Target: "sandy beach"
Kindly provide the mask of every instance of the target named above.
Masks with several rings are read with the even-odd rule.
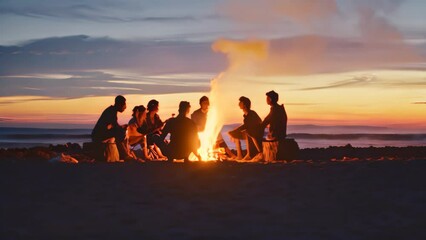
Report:
[[[425,239],[426,200],[426,160],[397,161],[304,162],[268,164],[246,163],[191,163],[185,164],[151,163],[139,164],[135,163],[113,164],[100,163],[92,164],[50,164],[46,162],[0,162],[1,192],[1,239]]]

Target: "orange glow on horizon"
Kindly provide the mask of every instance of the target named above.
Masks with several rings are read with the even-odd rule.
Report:
[[[426,117],[425,104],[414,104],[418,102],[425,102],[426,89],[423,85],[426,73],[422,71],[403,71],[377,70],[371,71],[314,75],[308,76],[271,76],[265,77],[259,76],[245,77],[245,83],[237,86],[229,85],[231,91],[224,88],[220,89],[222,99],[218,107],[219,116],[224,115],[223,124],[242,123],[242,113],[238,106],[238,98],[243,95],[249,97],[252,101],[252,107],[263,119],[269,111],[269,107],[266,103],[264,93],[273,89],[280,94],[280,102],[284,103],[289,117],[289,124],[346,125],[371,125],[384,126],[396,124],[411,127],[426,127]],[[39,96],[14,96],[10,97],[0,97],[0,117],[2,126],[12,123],[37,123],[45,122],[50,123],[94,124],[103,110],[113,104],[114,96],[87,97],[72,99],[55,99]],[[157,99],[160,103],[160,115],[164,121],[177,111],[179,102],[183,100],[191,102],[191,112],[199,108],[198,100],[203,95],[210,95],[202,92],[154,95],[124,95],[128,99],[126,112],[119,114],[119,123],[126,123],[130,119],[132,106],[143,104],[145,106],[150,99]],[[331,87],[334,83],[367,73],[375,74],[375,81],[339,87]],[[322,86],[327,86],[322,89],[308,90]]]

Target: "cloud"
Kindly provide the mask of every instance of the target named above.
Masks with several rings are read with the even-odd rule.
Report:
[[[194,69],[200,72],[216,72],[224,66],[224,57],[219,55],[215,55],[211,52],[209,43],[194,43],[182,41],[136,41],[116,40],[108,38],[94,38],[84,35],[60,37],[55,37],[31,41],[19,46],[0,46],[0,75],[13,75],[31,73],[53,72],[72,70],[111,69],[135,69],[140,72],[157,73],[171,72],[175,73],[184,72],[193,72]]]
[[[77,72],[73,73],[69,72],[66,74],[72,74],[72,77],[61,79],[46,78],[34,76],[35,77],[28,76],[17,78],[16,76],[6,77],[0,77],[0,83],[3,87],[0,90],[0,96],[4,96],[2,104],[25,101],[31,101],[38,100],[38,98],[13,98],[13,96],[43,96],[40,100],[61,99],[66,99],[90,96],[101,96],[123,94],[162,94],[175,93],[198,92],[204,92],[209,90],[209,78],[200,78],[196,80],[199,84],[193,84],[194,79],[187,80],[183,79],[171,79],[166,77],[169,75],[147,76],[130,76],[125,78],[117,76],[113,74],[99,71],[93,71],[91,72]]]
[[[426,102],[415,102],[412,104],[420,104],[418,105],[422,104],[426,104]]]
[[[351,5],[352,12],[344,12],[336,0],[320,0],[316,1],[304,0],[297,1],[287,0],[231,0],[226,2],[219,8],[219,12],[226,14],[237,23],[250,25],[254,22],[265,27],[279,25],[284,20],[290,21],[285,25],[297,25],[302,30],[310,34],[296,36],[292,38],[269,39],[257,34],[246,41],[263,41],[268,47],[266,60],[256,65],[259,74],[287,74],[297,75],[324,72],[333,72],[394,67],[399,65],[413,63],[424,63],[425,44],[414,46],[406,43],[403,35],[398,28],[390,22],[386,15],[394,13],[403,2],[399,0],[383,0],[359,1],[351,0],[345,3]],[[343,26],[353,30],[350,38],[328,36],[341,36],[339,29],[330,21],[332,18],[334,22],[344,22]],[[235,45],[244,45],[245,41],[235,42]],[[350,20],[344,19],[348,17],[354,21],[349,25]],[[319,32],[330,35],[318,35]]]
[[[24,3],[13,1],[7,1],[0,3],[0,14],[5,14],[21,16],[33,18],[82,20],[95,22],[106,23],[153,22],[180,22],[195,21],[215,17],[211,15],[200,16],[202,15],[190,15],[184,12],[170,10],[166,14],[159,12],[155,12],[156,8],[161,7],[161,3],[150,2],[148,1],[143,2],[131,0],[121,1],[119,2],[106,0],[106,1],[95,0],[89,1],[64,1],[42,0],[35,3],[28,2]]]
[[[324,86],[305,88],[299,90],[317,90],[328,89],[345,87],[362,86],[369,84],[371,84],[375,82],[376,78],[374,75],[364,75],[360,76],[356,76],[351,79],[335,82],[332,83]]]
[[[317,0],[313,1],[309,0],[300,0],[296,1],[290,0],[232,0],[230,1],[226,1],[217,8],[219,12],[241,23],[257,23],[268,24],[285,19],[297,23],[309,25],[313,24],[320,19],[322,20],[338,13],[338,9],[335,0]]]
[[[158,94],[209,91],[209,80],[226,67],[227,62],[224,55],[212,52],[209,42],[163,41],[152,41],[148,40],[132,41],[107,38],[95,38],[84,35],[56,37],[29,41],[19,46],[0,46],[0,96],[28,95],[46,96],[56,98],[73,98],[87,96],[144,93]],[[258,70],[257,75],[263,84],[269,84],[267,76],[280,75],[305,75],[328,72],[345,72],[349,71],[387,68],[392,69],[414,66],[419,70],[425,70],[426,64],[417,64],[416,60],[392,58],[392,54],[399,52],[398,48],[392,48],[387,44],[377,44],[372,48],[360,41],[342,38],[329,38],[322,36],[309,35],[288,38],[274,39],[261,48],[262,54],[268,54],[268,59],[260,61],[249,68]],[[314,87],[306,90],[354,86],[364,84],[372,84],[362,76],[328,85]],[[426,44],[415,44],[418,49],[426,49]],[[422,84],[411,82],[400,82],[400,84]],[[252,52],[248,51],[246,56],[251,56]],[[241,60],[247,59],[243,53]],[[399,82],[394,83],[388,82],[396,86]],[[230,45],[238,48],[238,44]],[[284,82],[275,84],[287,84]]]

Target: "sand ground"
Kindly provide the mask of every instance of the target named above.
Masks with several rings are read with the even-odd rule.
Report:
[[[1,227],[0,238],[4,240],[11,239],[346,239],[426,239],[426,160],[409,161],[349,162],[330,162],[318,164],[299,163],[295,164],[201,163],[177,164],[160,163],[90,164],[68,165],[64,164],[0,162],[1,210]]]

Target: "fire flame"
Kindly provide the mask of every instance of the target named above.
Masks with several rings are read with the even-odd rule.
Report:
[[[223,117],[219,117],[219,112],[218,105],[219,99],[218,80],[221,78],[222,74],[221,74],[215,78],[211,81],[211,89],[209,97],[211,106],[210,104],[208,111],[206,125],[203,132],[199,132],[200,146],[197,153],[201,156],[202,161],[210,161],[218,159],[218,153],[223,153],[224,150],[219,149],[215,147],[217,138],[224,123]],[[198,160],[192,153],[189,159],[193,161]]]

